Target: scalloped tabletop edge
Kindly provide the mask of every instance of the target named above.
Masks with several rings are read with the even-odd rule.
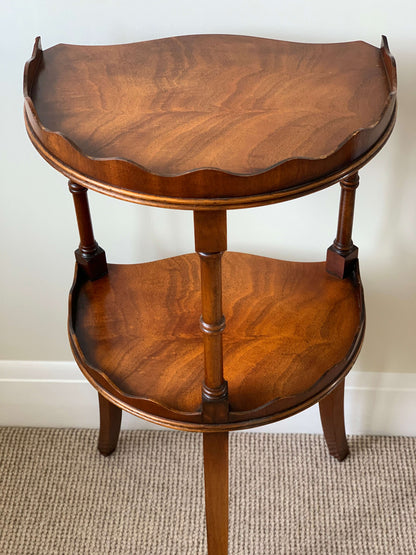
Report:
[[[24,77],[25,121],[29,137],[40,154],[54,167],[71,179],[89,188],[120,199],[157,206],[194,209],[216,209],[220,203],[227,208],[238,208],[244,206],[256,206],[289,199],[327,187],[363,165],[378,152],[388,138],[394,126],[396,111],[397,77],[395,61],[389,50],[387,39],[382,35],[380,52],[389,85],[390,91],[379,119],[371,126],[358,129],[344,140],[335,150],[319,157],[294,157],[283,160],[262,171],[249,174],[239,174],[215,168],[198,168],[175,175],[161,175],[151,172],[135,162],[122,158],[105,158],[93,157],[82,153],[78,146],[62,133],[50,130],[43,125],[38,116],[31,96],[31,92],[42,65],[43,55],[40,36],[36,38],[31,58],[25,64]],[[230,195],[225,186],[224,195],[211,198],[204,193],[198,193],[198,184],[208,182],[227,183],[236,179],[251,187],[249,193],[241,196]],[[310,179],[298,183],[292,179],[280,186],[279,179],[283,173],[290,173],[295,166],[309,168]],[[360,142],[372,145],[370,149],[353,157],[349,164],[337,167],[338,154],[345,151],[357,152]],[[166,189],[180,182],[195,184],[197,194],[189,196],[175,195],[175,185],[172,194],[166,195]],[[334,159],[335,165],[329,173],[321,173],[318,163]],[[129,187],[123,185],[121,177],[129,173]],[[59,151],[65,152],[67,156],[58,156]],[[109,175],[117,177],[108,180]]]

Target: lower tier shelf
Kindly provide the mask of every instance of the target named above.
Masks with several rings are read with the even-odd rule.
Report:
[[[199,325],[201,309],[199,265],[198,255],[193,254],[137,265],[108,265],[108,275],[96,281],[88,281],[81,270],[77,269],[70,297],[69,336],[76,361],[90,382],[104,395],[123,409],[154,422],[179,429],[196,430],[245,428],[274,421],[300,411],[317,401],[339,383],[351,367],[359,351],[364,331],[365,315],[362,288],[357,267],[350,277],[342,280],[327,274],[324,263],[304,263],[280,261],[248,254],[225,253],[223,260],[223,305],[226,324],[224,335],[224,375],[228,383],[230,409],[229,423],[210,425],[202,422],[201,391],[204,373],[203,341]]]

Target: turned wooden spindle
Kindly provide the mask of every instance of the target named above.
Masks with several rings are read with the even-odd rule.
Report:
[[[99,246],[94,237],[90,212],[86,188],[70,180],[68,185],[73,197],[77,220],[80,238],[79,248],[75,252],[75,257],[77,262],[83,269],[90,280],[95,280],[107,274],[107,264],[104,250]]]
[[[358,172],[355,172],[340,181],[341,189],[337,234],[333,244],[328,248],[327,255],[327,263],[326,268],[328,272],[340,278],[346,277],[353,268],[358,257],[358,248],[352,243],[352,233],[355,198],[355,192],[359,184],[359,179]]]
[[[227,384],[223,376],[223,361],[222,334],[225,327],[225,320],[222,310],[222,294],[221,257],[227,246],[226,211],[194,211],[195,248],[200,257],[202,310],[200,324],[204,340],[205,379],[202,389],[202,403],[204,420],[208,422],[222,422],[226,420],[228,415],[228,399]]]

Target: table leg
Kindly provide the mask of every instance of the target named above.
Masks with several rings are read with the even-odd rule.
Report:
[[[349,454],[349,450],[345,432],[344,413],[344,388],[345,380],[342,380],[338,386],[328,395],[319,402],[321,421],[326,442],[331,455],[341,461]]]
[[[205,488],[206,522],[207,529],[208,551],[208,555],[227,555],[228,551],[228,432],[203,433],[204,466]]]
[[[122,410],[117,406],[112,403],[99,393],[98,392],[100,415],[100,427],[98,445],[98,449],[102,455],[107,456],[111,454],[116,449],[118,441],[121,423],[122,414]]]

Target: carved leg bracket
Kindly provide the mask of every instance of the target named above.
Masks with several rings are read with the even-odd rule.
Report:
[[[340,252],[333,244],[332,246],[328,248],[326,261],[327,265],[327,272],[341,279],[347,276],[354,269],[356,262],[358,258],[358,247],[353,246],[351,250],[347,253]]]
[[[96,243],[96,247],[91,255],[86,256],[84,252],[80,249],[75,250],[75,258],[77,262],[83,269],[90,280],[95,280],[100,278],[107,274],[107,267],[105,251],[100,247]]]

